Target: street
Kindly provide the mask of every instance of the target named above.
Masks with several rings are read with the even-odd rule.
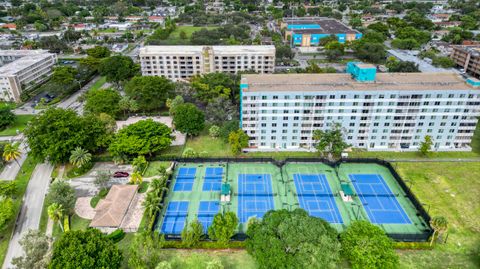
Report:
[[[17,162],[13,161],[9,163],[7,163],[3,169],[3,170],[0,175],[0,179],[3,180],[11,181],[15,179],[17,175],[27,156],[27,146],[25,142],[21,142],[20,148],[22,153],[20,157],[20,158],[17,159]]]
[[[8,249],[2,268],[5,269],[12,267],[11,262],[13,258],[18,256],[23,255],[23,250],[19,243],[19,241],[24,233],[30,229],[38,229],[42,212],[44,200],[48,187],[52,171],[53,171],[53,166],[49,164],[43,163],[36,166],[26,190],[21,209],[15,227],[13,235],[9,243]]]

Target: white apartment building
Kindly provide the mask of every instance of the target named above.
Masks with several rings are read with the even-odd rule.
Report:
[[[241,71],[253,71],[257,73],[264,74],[273,73],[275,65],[275,47],[271,45],[265,46],[255,45],[249,46],[146,46],[140,49],[140,58],[142,75],[147,76],[163,76],[172,80],[184,80],[196,75],[215,72],[223,72],[235,74]]]
[[[0,100],[19,102],[22,91],[35,86],[44,81],[52,74],[54,65],[57,61],[56,55],[45,50],[0,50]]]
[[[315,141],[311,138],[315,130],[330,130],[333,123],[339,123],[343,130],[346,142],[357,148],[372,150],[417,150],[427,134],[433,139],[433,150],[450,151],[470,150],[470,144],[480,113],[480,87],[475,87],[454,73],[376,73],[376,68],[363,64],[356,64],[356,69],[349,74],[293,74],[243,75],[241,83],[241,104],[240,125],[250,138],[249,143],[250,150],[314,150]]]

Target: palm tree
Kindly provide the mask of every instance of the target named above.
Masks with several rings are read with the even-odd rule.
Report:
[[[154,178],[150,183],[150,192],[155,193],[156,196],[160,196],[162,190],[168,190],[165,186],[165,178]]]
[[[439,235],[444,232],[448,229],[448,222],[446,218],[442,216],[434,216],[430,221],[430,225],[434,230],[434,234],[433,232],[431,243],[430,241],[430,246],[432,245],[435,237],[435,234],[438,233]]]
[[[135,184],[141,184],[143,180],[143,178],[140,172],[136,171],[135,172],[131,174],[130,181],[130,183]]]
[[[3,153],[3,159],[7,162],[9,162],[13,160],[20,166],[18,159],[21,155],[22,153],[20,149],[20,143],[16,142],[18,143],[10,143],[5,145]]]
[[[72,152],[71,150],[71,155],[69,160],[72,165],[79,167],[81,167],[91,161],[92,155],[86,150],[80,147],[76,147]]]
[[[143,205],[144,209],[148,216],[153,216],[160,208],[161,197],[158,196],[153,193],[149,192],[151,193],[148,193],[142,205]]]
[[[58,222],[62,231],[64,231],[63,226],[61,222],[61,220],[63,216],[63,208],[61,204],[56,203],[52,203],[48,208],[48,215],[53,222]]]

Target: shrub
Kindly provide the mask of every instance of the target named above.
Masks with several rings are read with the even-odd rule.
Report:
[[[110,239],[115,243],[119,242],[120,241],[124,238],[126,234],[125,233],[122,229],[118,229],[114,231],[106,236],[106,237]]]

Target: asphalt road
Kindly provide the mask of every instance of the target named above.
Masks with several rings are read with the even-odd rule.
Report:
[[[22,153],[20,157],[17,161],[18,161],[18,163],[14,161],[11,162],[6,164],[3,170],[0,174],[0,180],[6,180],[11,181],[15,179],[19,171],[27,156],[27,152],[26,143],[22,142],[20,147]]]
[[[9,244],[8,250],[2,268],[5,269],[12,267],[11,262],[14,257],[23,255],[23,250],[19,243],[19,241],[25,232],[31,229],[38,229],[39,227],[40,221],[44,200],[48,187],[52,171],[53,171],[53,166],[49,164],[44,163],[37,165],[28,184],[20,213],[17,219],[14,232]]]

